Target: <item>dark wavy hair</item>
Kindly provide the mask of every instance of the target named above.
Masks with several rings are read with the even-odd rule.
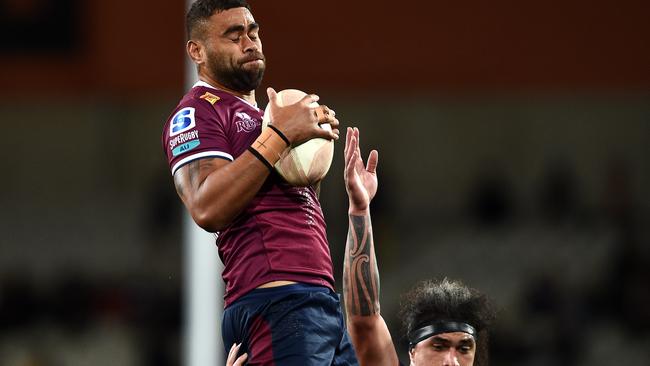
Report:
[[[203,34],[204,25],[207,21],[215,12],[219,12],[233,8],[244,7],[250,10],[250,7],[246,0],[196,0],[191,6],[186,16],[186,30],[188,38],[201,37]]]
[[[448,320],[461,321],[469,324],[475,328],[478,333],[477,340],[477,347],[475,359],[475,366],[488,366],[488,331],[496,316],[495,308],[488,297],[474,289],[468,287],[459,281],[454,281],[446,278],[441,281],[431,280],[425,280],[415,285],[413,289],[403,296],[400,314],[406,335],[415,330],[439,320]]]

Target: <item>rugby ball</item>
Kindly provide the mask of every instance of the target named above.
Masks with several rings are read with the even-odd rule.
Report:
[[[285,151],[284,155],[280,159],[274,166],[275,170],[291,185],[296,186],[310,186],[322,180],[326,175],[332,163],[334,150],[334,141],[322,138],[314,138]],[[286,89],[277,93],[277,101],[280,106],[290,105],[298,102],[307,94],[302,91],[294,89]],[[263,118],[262,129],[265,129],[270,121],[270,108],[267,104]],[[321,128],[331,130],[330,124],[320,124]],[[319,104],[315,102],[310,106],[315,107]]]

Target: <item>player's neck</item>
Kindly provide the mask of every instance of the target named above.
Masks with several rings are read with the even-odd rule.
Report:
[[[249,93],[244,93],[230,89],[209,77],[203,75],[198,78],[204,82],[215,88],[225,91],[238,97],[253,105],[257,105],[255,97],[255,90],[251,90]]]

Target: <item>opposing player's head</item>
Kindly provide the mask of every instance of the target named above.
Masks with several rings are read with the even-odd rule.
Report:
[[[192,5],[186,16],[186,24],[188,37],[187,52],[197,66],[199,74],[233,91],[247,93],[257,88],[262,80],[265,68],[265,59],[259,34],[259,26],[254,19],[249,6],[245,0],[197,0]]]
[[[492,305],[486,296],[464,285],[460,282],[445,279],[441,281],[424,281],[415,286],[411,291],[404,296],[401,313],[404,327],[409,341],[409,354],[412,366],[487,366],[487,354],[488,328],[495,315]]]

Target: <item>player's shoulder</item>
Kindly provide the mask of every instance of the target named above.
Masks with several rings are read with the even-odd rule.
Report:
[[[173,123],[180,120],[193,120],[196,118],[203,120],[210,120],[218,116],[220,108],[225,108],[227,103],[223,103],[227,96],[224,92],[214,89],[208,88],[201,86],[194,86],[184,95],[167,119],[167,124]]]
[[[229,94],[220,90],[199,86],[194,86],[182,98],[178,105],[177,110],[184,108],[191,107],[196,109],[209,110],[215,110],[217,107],[229,104]]]

